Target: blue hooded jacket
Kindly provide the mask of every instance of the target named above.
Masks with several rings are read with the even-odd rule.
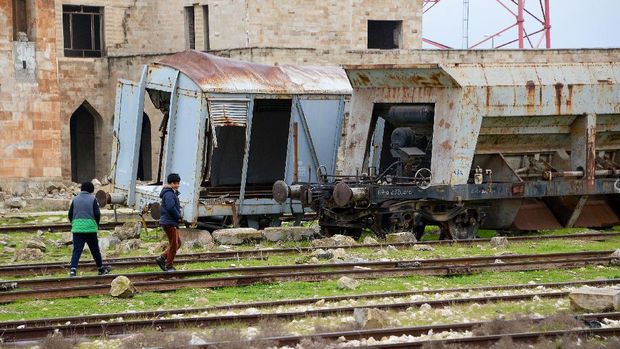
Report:
[[[161,203],[161,216],[159,222],[160,225],[171,225],[178,226],[179,220],[181,217],[181,210],[180,203],[178,197],[179,193],[174,191],[171,187],[163,187],[160,193]]]

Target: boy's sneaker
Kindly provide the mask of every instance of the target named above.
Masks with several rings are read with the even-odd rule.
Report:
[[[76,277],[77,275],[77,269],[75,268],[71,268],[70,271],[69,276],[72,277]]]
[[[98,275],[106,275],[110,273],[112,269],[112,267],[108,265],[104,266],[103,266],[99,268],[98,269]]]
[[[173,267],[168,267],[166,270],[166,272],[176,272],[176,269]]]
[[[155,258],[155,260],[158,265],[161,269],[162,271],[166,271],[166,262],[164,257],[163,256],[159,256]]]

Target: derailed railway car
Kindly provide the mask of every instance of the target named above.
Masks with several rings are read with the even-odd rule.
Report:
[[[196,51],[186,51],[165,58],[159,62],[145,66],[139,82],[120,81],[117,88],[112,162],[114,190],[110,193],[98,192],[99,204],[122,204],[146,212],[157,218],[163,178],[170,173],[180,173],[180,198],[184,222],[191,225],[202,223],[210,228],[231,224],[258,227],[278,224],[281,215],[291,214],[299,218],[307,211],[300,204],[282,205],[272,200],[270,188],[275,180],[285,178],[292,182],[315,182],[317,173],[334,171],[346,99],[351,95],[351,87],[342,68],[282,65],[277,67],[232,60]],[[154,105],[164,113],[157,181],[146,185],[138,185],[136,180],[141,124],[145,98],[150,98]]]
[[[332,176],[324,176],[317,183],[290,185],[283,181],[274,183],[273,196],[279,202],[299,202],[318,211],[320,225],[327,231],[338,231],[356,235],[367,227],[380,235],[397,231],[415,231],[419,239],[428,224],[440,225],[442,238],[463,239],[473,238],[479,228],[520,231],[569,227],[607,227],[620,224],[620,64],[614,63],[448,64],[350,66],[345,69],[353,88],[349,126],[341,146],[344,160]]]

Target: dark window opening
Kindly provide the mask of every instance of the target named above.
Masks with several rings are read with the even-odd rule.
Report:
[[[204,50],[210,50],[209,31],[209,12],[208,5],[203,5],[205,6],[202,6],[203,15],[203,19],[204,23],[203,22],[204,36]]]
[[[289,127],[292,101],[284,99],[273,100],[269,99],[256,99],[254,103],[254,110],[252,120],[252,126],[248,167],[247,184],[252,185],[264,184],[270,186],[276,181],[284,178],[286,161]]]
[[[72,182],[81,182],[90,181],[96,177],[95,166],[95,143],[96,139],[95,130],[95,118],[91,112],[82,104],[72,115],[70,121],[71,158],[71,164]]]
[[[402,21],[378,20],[368,20],[368,49],[398,49],[401,45]]]
[[[194,7],[190,6],[185,7],[185,11],[186,33],[186,47],[190,49],[195,49],[195,24]]]
[[[66,57],[102,57],[103,40],[102,25],[103,7],[72,5],[63,5],[63,27],[64,53]]]
[[[13,41],[32,41],[32,39],[28,39],[30,35],[28,28],[28,15],[27,0],[13,0]]]
[[[237,126],[225,126],[223,127],[215,127],[217,142],[217,147],[213,148],[211,160],[211,186],[215,187],[225,185],[240,185],[241,181],[241,175],[243,163],[243,159],[245,148],[246,128]]]
[[[397,128],[406,128],[411,130],[414,135],[412,138],[413,143],[408,145],[408,147],[416,147],[426,154],[415,162],[417,167],[423,167],[430,168],[432,156],[432,144],[434,109],[434,105],[430,104],[392,104],[376,103],[373,107],[371,126],[367,140],[366,151],[367,157],[365,163],[369,166],[375,167],[376,173],[381,173],[387,169],[400,158],[392,151],[392,135]],[[369,159],[374,156],[374,160]],[[383,127],[379,128],[380,123]]]
[[[139,157],[137,175],[137,179],[143,181],[152,180],[152,168],[151,133],[151,124],[148,115],[144,112],[143,117],[141,135],[141,140],[139,152]]]

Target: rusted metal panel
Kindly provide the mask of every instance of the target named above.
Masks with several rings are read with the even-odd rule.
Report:
[[[198,51],[188,50],[165,58],[153,66],[162,65],[177,69],[194,81],[204,92],[254,93],[267,94],[309,94],[313,93],[326,94],[348,94],[352,92],[349,82],[343,69],[339,67],[297,66],[290,65],[276,66],[270,66],[235,60],[216,56]]]
[[[213,127],[228,126],[237,126],[244,127],[247,125],[248,113],[248,101],[227,101],[211,100],[209,103],[209,116]]]
[[[353,88],[395,88],[404,87],[408,88],[413,87],[459,87],[458,82],[453,79],[447,72],[436,65],[423,65],[406,68],[399,68],[363,69],[364,65],[360,68],[353,66],[349,66],[346,71]]]

